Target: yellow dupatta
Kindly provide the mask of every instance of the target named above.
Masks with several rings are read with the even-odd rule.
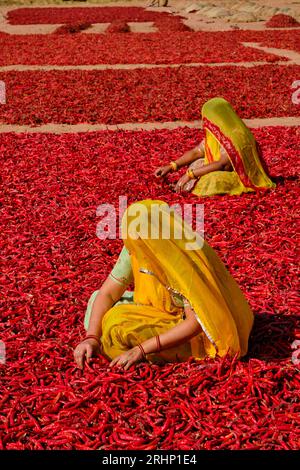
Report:
[[[253,315],[244,296],[239,287],[213,249],[163,201],[146,200],[131,205],[124,214],[122,225],[122,233],[124,244],[130,253],[133,260],[133,270],[136,287],[134,297],[136,303],[145,303],[145,299],[155,297],[155,293],[160,287],[160,296],[164,297],[166,305],[170,304],[171,293],[181,294],[191,305],[202,328],[203,334],[191,341],[193,355],[202,358],[206,356],[213,357],[217,354],[222,356],[226,354],[242,356],[247,352],[249,335],[253,324]],[[197,346],[197,339],[203,343]],[[197,350],[203,351],[197,355]]]
[[[270,188],[274,188],[275,185],[266,174],[261,163],[259,156],[256,142],[254,136],[237,114],[229,103],[225,99],[217,97],[210,100],[205,103],[202,108],[202,113],[203,127],[205,131],[205,164],[207,164],[220,159],[220,150],[221,144],[226,151],[232,164],[233,171],[215,171],[202,176],[194,189],[192,193],[203,196],[209,196],[217,194],[223,194],[238,195],[244,192],[248,192]]]

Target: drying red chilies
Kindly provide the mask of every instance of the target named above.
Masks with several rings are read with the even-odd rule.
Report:
[[[153,169],[167,158],[174,159],[201,140],[203,133],[195,128],[146,132],[104,132],[57,135],[46,134],[0,135],[1,173],[5,183],[2,195],[2,251],[4,258],[2,273],[3,306],[2,339],[6,342],[9,368],[1,367],[0,433],[4,432],[1,446],[5,449],[121,449],[125,448],[142,449],[296,449],[298,445],[297,423],[299,392],[299,370],[292,362],[292,343],[299,333],[299,318],[295,312],[297,270],[293,254],[295,249],[295,202],[298,193],[297,174],[297,156],[298,128],[269,127],[253,131],[261,146],[263,158],[272,178],[277,181],[277,188],[262,195],[250,194],[231,198],[220,196],[206,199],[205,236],[221,257],[242,288],[255,314],[255,323],[250,340],[248,357],[240,361],[226,359],[153,366],[142,364],[127,372],[108,369],[107,360],[98,358],[82,372],[73,365],[72,351],[83,331],[83,316],[89,294],[105,279],[121,248],[121,241],[100,242],[95,235],[97,206],[108,200],[117,205],[119,194],[130,194],[129,203],[141,197],[162,198],[169,203],[204,202],[191,194],[180,196],[152,178]],[[111,183],[111,174],[117,175],[118,187]]]
[[[219,196],[202,199],[189,194],[179,195],[153,177],[153,171],[159,165],[179,157],[185,150],[195,147],[204,136],[200,129],[191,129],[131,132],[115,131],[61,134],[16,133],[0,134],[0,173],[3,183],[1,195],[1,313],[0,338],[6,345],[6,364],[0,364],[0,450],[94,450],[209,449],[295,450],[299,448],[299,366],[296,360],[295,340],[300,338],[298,308],[298,267],[295,261],[299,162],[299,127],[289,127],[266,127],[252,130],[262,149],[262,158],[278,187],[262,194],[244,194],[240,197]],[[179,16],[138,8],[47,8],[15,9],[8,14],[10,24],[60,24],[55,34],[12,35],[0,32],[1,66],[21,64],[42,66],[37,70],[0,72],[0,79],[6,83],[7,105],[0,105],[0,122],[24,125],[133,122],[200,119],[200,109],[205,100],[217,94],[229,99],[243,118],[298,116],[300,107],[293,104],[291,84],[299,77],[299,65],[284,65],[285,58],[241,44],[250,41],[268,47],[299,51],[299,29],[254,31],[250,30],[191,32]],[[97,357],[81,371],[74,365],[73,348],[84,335],[83,317],[89,295],[106,279],[122,247],[121,239],[99,241],[96,235],[97,206],[108,202],[118,207],[119,195],[128,195],[128,203],[144,198],[163,199],[170,204],[205,203],[205,237],[221,258],[239,284],[255,314],[248,355],[241,360],[222,358],[163,365],[140,364],[126,372],[109,368],[107,359]],[[76,70],[77,65],[160,64],[167,67],[131,70]],[[135,33],[127,30],[130,22],[152,22],[157,33]],[[169,67],[173,64],[234,62],[237,66]],[[101,35],[82,29],[95,23],[109,23],[110,27]],[[44,71],[42,65],[58,66],[71,65],[73,70]],[[258,61],[260,66],[241,67],[236,63]]]
[[[300,73],[300,65],[279,66],[271,65],[247,67],[224,66],[220,67],[193,67],[122,70],[89,70],[4,72],[0,73],[0,80],[5,81],[7,90],[7,104],[1,105],[0,112],[0,122],[11,124],[22,124],[35,126],[47,123],[63,123],[67,124],[88,123],[100,123],[111,124],[131,122],[174,121],[179,120],[188,121],[199,120],[201,108],[205,101],[215,96],[222,96],[230,102],[242,118],[253,118],[289,116],[300,116],[300,107],[291,100],[291,85]],[[64,193],[58,191],[59,182],[52,182],[51,189],[64,197]],[[243,85],[244,94],[236,94],[237,84]]]
[[[278,30],[275,37],[274,32],[266,31],[257,40],[250,31],[241,31],[236,34],[233,41],[232,32],[192,32],[169,31],[150,33],[134,33],[128,32],[128,27],[126,22],[119,20],[111,23],[107,28],[104,34],[95,34],[87,28],[84,33],[79,34],[79,30],[90,23],[79,23],[63,25],[56,30],[54,34],[26,35],[11,35],[0,32],[0,46],[2,50],[0,61],[0,65],[14,65],[18,64],[31,65],[79,65],[110,64],[167,64],[236,62],[263,61],[272,62],[283,61],[287,59],[250,47],[243,46],[242,42],[263,42],[270,47],[281,47],[281,43],[287,44],[287,48],[296,47],[299,40],[299,31],[292,31],[288,36],[285,31]],[[56,33],[65,33],[63,40],[65,47],[61,47],[62,36]],[[74,28],[78,34],[70,34]],[[124,29],[127,34],[122,34]]]
[[[277,14],[273,16],[266,22],[266,26],[272,28],[287,28],[291,27],[292,28],[296,27],[300,27],[300,23],[293,17],[289,15],[285,14]]]

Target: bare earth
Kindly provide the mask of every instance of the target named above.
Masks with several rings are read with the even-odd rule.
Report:
[[[202,121],[198,120],[190,122],[186,121],[166,122],[155,122],[133,123],[123,123],[114,125],[98,124],[77,124],[73,125],[65,124],[46,124],[32,128],[24,125],[6,125],[2,126],[1,132],[30,133],[52,133],[56,134],[85,132],[106,131],[116,131],[120,130],[131,131],[137,131],[144,130],[148,131],[166,129],[170,130],[182,127],[195,128],[201,129],[202,125]],[[284,117],[280,118],[274,117],[276,118],[252,119],[245,119],[244,121],[249,128],[257,128],[269,126],[285,126],[289,127],[294,126],[300,126],[300,117]]]

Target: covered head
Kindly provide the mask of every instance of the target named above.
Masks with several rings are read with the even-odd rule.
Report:
[[[145,200],[133,204],[126,210],[122,222],[122,234],[125,245],[135,260],[134,265],[138,266],[139,272],[154,276],[167,290],[181,295],[189,301],[207,338],[207,354],[212,357],[216,354],[223,355],[227,353],[233,354],[244,355],[247,350],[248,339],[253,320],[253,315],[240,289],[212,248],[178,215],[164,201],[150,200]]]
[[[207,101],[202,108],[202,117],[206,140],[209,142],[209,146],[213,149],[215,140],[225,149],[231,162],[232,166],[240,181],[241,189],[255,190],[275,187],[275,185],[269,178],[265,172],[260,159],[256,141],[252,133],[235,111],[229,102],[221,97],[216,97]]]

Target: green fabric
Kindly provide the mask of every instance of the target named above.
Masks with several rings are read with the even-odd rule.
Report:
[[[109,276],[111,279],[119,284],[126,286],[126,287],[133,282],[133,273],[131,265],[130,256],[129,252],[124,245],[120,254]],[[84,327],[87,331],[89,323],[93,304],[99,290],[95,290],[92,294],[89,299],[86,310],[84,320]],[[126,290],[120,299],[115,305],[124,304],[130,304],[134,303],[133,298],[134,292]],[[174,293],[172,296],[174,304],[179,307],[184,307],[183,301],[180,295]]]
[[[130,258],[129,252],[124,245],[114,267],[110,273],[109,277],[120,284],[127,286],[133,282],[133,275]]]

